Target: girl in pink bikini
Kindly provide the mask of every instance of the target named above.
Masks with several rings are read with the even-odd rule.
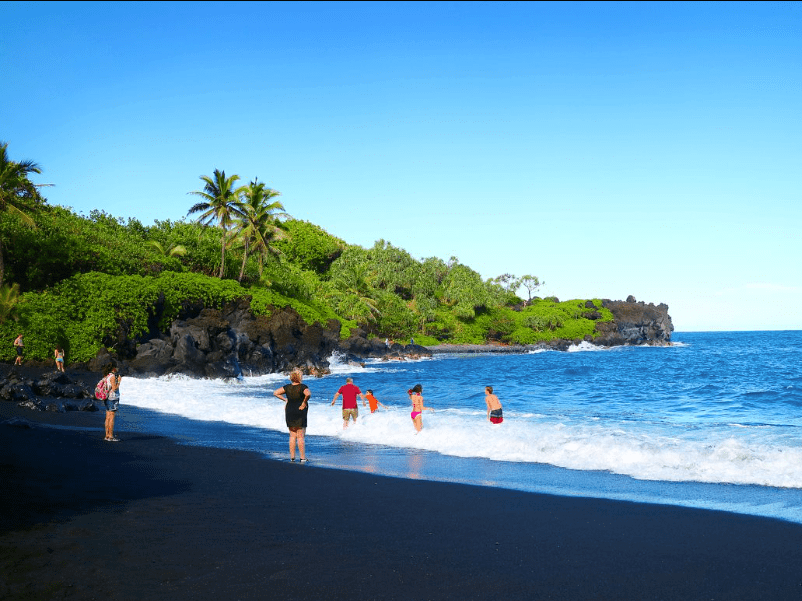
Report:
[[[413,424],[417,432],[422,431],[422,410],[428,410],[434,412],[434,408],[423,406],[422,387],[420,384],[416,384],[413,388],[408,391],[412,405],[411,419],[413,420]]]

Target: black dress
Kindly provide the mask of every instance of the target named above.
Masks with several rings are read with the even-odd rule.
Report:
[[[284,387],[285,394],[288,400],[285,409],[285,417],[288,428],[307,428],[307,423],[308,404],[303,411],[299,408],[306,398],[304,392],[308,387],[303,384],[292,384]]]

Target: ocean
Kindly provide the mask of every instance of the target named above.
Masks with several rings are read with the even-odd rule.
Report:
[[[597,348],[584,343],[566,352],[546,351],[523,354],[451,354],[418,361],[369,362],[360,367],[332,358],[332,375],[303,380],[312,389],[306,441],[310,464],[297,469],[343,469],[404,478],[437,480],[550,494],[602,498],[722,510],[802,522],[802,331],[756,332],[674,333],[672,346]],[[117,430],[146,432],[169,436],[187,444],[254,451],[274,460],[288,460],[287,435],[282,404],[271,392],[288,382],[286,376],[275,374],[228,381],[166,377],[155,379],[124,378]],[[360,405],[359,421],[343,431],[340,402],[331,407],[332,397],[349,375],[362,390],[370,389],[387,408],[372,414]],[[414,433],[406,391],[420,382],[426,405],[436,410],[424,412],[422,433]],[[493,386],[504,407],[504,424],[492,425],[485,419],[484,386]]]

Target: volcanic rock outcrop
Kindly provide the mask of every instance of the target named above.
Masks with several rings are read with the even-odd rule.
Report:
[[[674,329],[666,304],[655,305],[651,303],[638,302],[631,296],[625,301],[613,301],[606,299],[602,301],[603,306],[611,311],[615,320],[611,322],[596,322],[596,329],[601,335],[592,340],[596,345],[611,346],[628,344],[635,345],[649,344],[654,345],[666,345],[670,343],[671,334]]]

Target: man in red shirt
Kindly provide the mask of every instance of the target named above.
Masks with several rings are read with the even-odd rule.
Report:
[[[349,419],[353,419],[355,424],[358,416],[357,396],[362,397],[363,407],[366,406],[365,397],[359,388],[353,384],[353,379],[349,377],[346,381],[346,384],[340,388],[334,396],[331,405],[333,406],[337,399],[341,394],[343,398],[342,406],[343,428],[346,429],[349,424]]]

